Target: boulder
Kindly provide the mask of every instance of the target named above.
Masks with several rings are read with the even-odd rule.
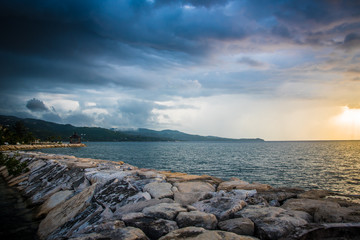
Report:
[[[248,235],[253,236],[254,234],[254,223],[248,218],[233,218],[235,219],[231,219],[219,222],[218,225],[218,226],[221,230],[235,233],[241,235]]]
[[[202,227],[206,229],[215,229],[217,225],[217,220],[215,216],[215,215],[198,211],[193,211],[191,212],[180,212],[176,218],[177,225],[181,228],[190,226],[201,227]]]
[[[248,218],[252,220],[255,224],[255,228],[256,230],[255,235],[260,237],[260,239],[269,239],[273,240],[277,239],[284,238],[298,227],[302,226],[307,225],[311,217],[308,213],[302,212],[287,210],[277,207],[267,207],[256,205],[252,205],[245,208],[236,214],[236,216]]]
[[[314,199],[320,199],[324,198],[332,193],[326,190],[309,190],[302,193],[298,194],[297,198]]]
[[[162,199],[153,199],[137,202],[139,203],[132,203],[125,205],[121,207],[117,206],[116,210],[114,213],[114,217],[118,218],[122,218],[123,215],[130,213],[142,212],[144,208],[146,208],[152,206],[157,205],[161,203],[171,203],[175,202],[171,199],[166,198]]]
[[[94,194],[96,187],[96,183],[87,188],[82,192],[74,196],[68,200],[58,205],[49,212],[45,219],[42,220],[39,226],[38,230],[38,234],[41,239],[45,239],[53,232],[60,227],[66,223],[80,212],[84,210],[91,203],[89,203]]]
[[[159,173],[165,176],[166,176],[166,180],[171,183],[180,182],[194,181],[203,182],[207,182],[211,184],[215,184],[216,185],[224,181],[221,179],[207,175],[192,175],[184,173],[177,172],[163,171],[159,171]]]
[[[222,190],[229,191],[236,189],[248,190],[252,190],[254,189],[258,191],[264,191],[268,190],[272,188],[270,185],[258,183],[249,183],[245,181],[239,180],[234,180],[230,181],[227,181],[220,183],[218,187],[218,191]]]
[[[145,191],[149,192],[152,197],[155,198],[161,199],[162,198],[171,198],[173,197],[173,193],[171,189],[172,187],[173,186],[169,183],[165,182],[153,182],[144,186],[143,192],[144,191]]]
[[[177,191],[175,191],[174,198],[175,201],[183,205],[189,205],[194,203],[205,197],[205,195],[216,190],[214,186],[214,185],[211,184],[207,182],[199,181],[190,181],[186,182],[178,182],[174,183],[175,188],[176,187]]]
[[[216,230],[205,230],[204,228],[196,227],[185,227],[187,228],[183,228],[176,230],[175,230],[160,238],[158,239],[161,240],[181,240],[185,239],[190,240],[256,240],[257,238],[252,237],[248,236],[244,236],[238,235],[234,233]]]
[[[303,211],[308,213],[313,216],[316,211],[321,207],[323,207],[327,209],[333,209],[340,208],[340,204],[330,201],[323,200],[307,199],[288,199],[281,207],[288,210]]]
[[[144,208],[142,212],[145,216],[157,219],[163,218],[161,219],[173,220],[179,212],[186,212],[187,210],[177,203],[161,203],[156,205]]]
[[[97,201],[101,203],[105,206],[110,207],[111,210],[115,211],[116,207],[119,206],[123,206],[127,204],[128,202],[128,198],[129,198],[135,195],[139,192],[139,189],[138,189],[131,184],[127,180],[123,179],[121,180],[117,179],[113,179],[104,184],[94,197]]]
[[[60,191],[54,194],[42,204],[36,216],[38,218],[42,216],[43,215],[45,215],[51,210],[59,204],[60,204],[66,201],[74,192],[69,190],[64,190],[66,191]]]
[[[78,236],[69,239],[74,240],[88,240],[107,239],[112,239],[117,240],[115,239],[128,240],[148,240],[148,237],[144,234],[142,230],[137,228],[131,227],[127,227],[125,228],[121,228],[113,230],[104,231],[99,233],[91,233]]]
[[[343,207],[337,208],[329,208],[326,206],[321,206],[315,211],[314,216],[314,221],[318,223],[337,223],[356,222],[360,222],[360,209],[355,209]]]
[[[228,219],[236,212],[240,210],[247,205],[245,201],[247,194],[246,192],[236,190],[228,193],[222,191],[213,193],[211,198],[194,203],[193,206],[200,211],[213,214],[220,220],[224,220]]]

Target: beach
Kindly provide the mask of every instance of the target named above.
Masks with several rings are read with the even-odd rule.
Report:
[[[37,234],[40,239],[96,239],[100,238],[121,239],[206,239],[210,236],[214,239],[317,239],[328,235],[356,239],[360,230],[360,208],[357,197],[342,195],[322,190],[305,190],[297,188],[277,188],[261,183],[251,183],[235,178],[226,181],[207,175],[195,175],[135,167],[126,163],[35,152],[4,152],[4,154],[27,164],[28,171],[16,177],[9,175],[6,167],[1,167],[1,173],[10,187],[17,189],[30,202],[30,206],[36,206],[36,217],[40,222]]]

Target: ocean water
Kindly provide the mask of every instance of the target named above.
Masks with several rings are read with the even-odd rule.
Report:
[[[225,179],[236,177],[246,181],[265,183],[277,187],[300,187],[306,189],[325,189],[344,194],[355,195],[360,195],[360,141],[326,141],[308,142],[272,142],[250,143],[222,142],[94,142],[88,142],[86,148],[74,148],[42,149],[41,152],[70,155],[116,161],[123,161],[137,167],[161,170],[168,170],[193,174],[206,174]]]

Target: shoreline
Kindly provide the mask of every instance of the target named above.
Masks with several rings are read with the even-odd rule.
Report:
[[[86,145],[82,143],[78,144],[59,144],[55,143],[53,144],[29,144],[11,145],[1,145],[0,147],[0,151],[9,151],[28,150],[33,150],[45,148],[58,148],[77,147],[86,147]]]
[[[220,239],[313,239],[305,236],[325,236],[329,231],[350,237],[360,234],[360,205],[343,196],[323,190],[308,190],[289,188],[274,188],[266,184],[250,183],[234,178],[227,181],[207,175],[191,175],[183,173],[160,171],[149,169],[141,169],[126,163],[36,152],[3,152],[28,164],[29,171],[17,177],[9,176],[6,167],[1,167],[0,172],[10,186],[15,188],[34,205],[38,206],[37,216],[41,221],[38,231],[39,239],[55,239],[61,237],[72,239],[94,239],[102,237],[115,238],[114,236],[124,236],[123,239],[179,239],[183,236],[196,236],[200,239],[209,239],[205,236],[216,236]]]

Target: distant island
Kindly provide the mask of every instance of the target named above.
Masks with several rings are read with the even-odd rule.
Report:
[[[229,138],[224,138],[213,136],[202,136],[189,134],[174,130],[166,130],[158,131],[142,128],[135,130],[122,131],[114,129],[108,129],[97,127],[78,127],[68,124],[59,124],[42,120],[26,118],[24,119],[12,116],[6,116],[0,115],[0,122],[1,130],[15,126],[19,122],[24,125],[27,130],[32,133],[33,137],[42,141],[69,141],[69,137],[75,132],[81,135],[83,141],[101,141],[105,142],[136,141],[214,141],[249,142],[264,142],[264,140],[259,138],[250,139],[246,138],[235,139]]]

